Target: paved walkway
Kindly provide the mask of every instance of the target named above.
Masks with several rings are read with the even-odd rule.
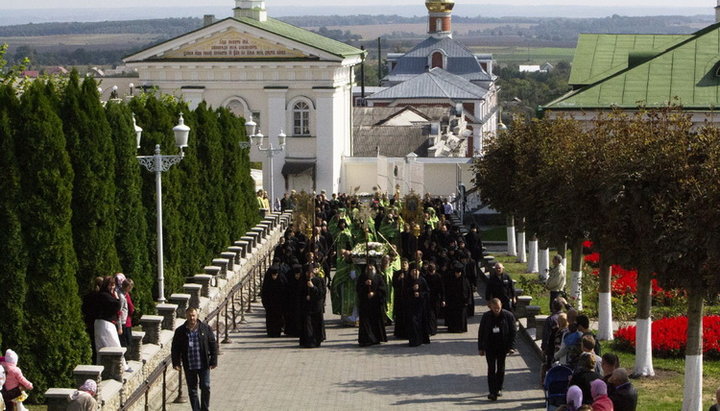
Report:
[[[544,410],[543,393],[538,384],[539,374],[538,361],[524,340],[518,340],[519,353],[508,357],[504,394],[497,402],[487,400],[486,360],[477,354],[477,331],[480,318],[477,312],[487,310],[482,299],[476,295],[476,314],[469,322],[469,331],[464,334],[448,334],[442,326],[429,345],[411,348],[406,342],[392,338],[392,327],[388,327],[389,343],[363,348],[357,346],[357,329],[341,327],[336,315],[326,314],[327,339],[319,349],[299,349],[297,339],[282,338],[270,339],[265,337],[264,313],[259,302],[253,305],[253,313],[246,315],[247,324],[231,335],[233,343],[221,345],[220,365],[212,373],[212,391],[211,410],[374,410],[388,407],[418,410],[456,409],[461,410]],[[187,410],[189,406],[173,405],[170,410]]]

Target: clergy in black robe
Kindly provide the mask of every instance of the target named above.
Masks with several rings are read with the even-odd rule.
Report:
[[[509,275],[504,273],[504,265],[498,262],[495,265],[493,274],[489,276],[486,286],[485,298],[487,302],[497,297],[501,302],[503,308],[509,311],[513,311],[516,301],[516,299],[513,282]]]
[[[365,346],[377,344],[387,341],[385,326],[385,308],[387,291],[384,276],[379,274],[375,266],[371,264],[368,264],[363,274],[358,278],[356,287],[359,313],[359,318],[358,341],[361,346]]]
[[[467,332],[467,304],[471,294],[470,284],[463,274],[464,266],[462,263],[458,262],[453,265],[452,273],[446,277],[445,289],[446,297],[445,320],[449,333],[460,333]]]
[[[261,298],[263,306],[265,310],[267,337],[280,337],[283,325],[283,310],[284,300],[286,296],[286,290],[287,282],[285,277],[279,273],[279,268],[273,264],[268,270],[264,278],[261,291]]]
[[[319,347],[324,338],[325,332],[324,328],[323,307],[323,303],[325,292],[325,288],[324,281],[320,278],[314,276],[314,267],[310,265],[304,268],[305,274],[303,281],[299,283],[297,298],[299,322],[299,346],[305,348],[312,348]]]
[[[410,276],[409,269],[409,263],[407,259],[402,259],[401,265],[401,269],[394,272],[392,285],[394,289],[393,300],[393,309],[394,337],[401,339],[407,339],[407,334],[406,325],[407,319],[405,313],[405,304],[403,296],[405,285]]]
[[[286,290],[283,311],[283,315],[285,322],[285,326],[284,331],[286,336],[295,337],[299,336],[299,319],[297,313],[298,308],[297,297],[299,293],[299,289],[304,276],[302,272],[302,265],[296,263],[292,265],[286,276]]]
[[[410,277],[406,282],[403,297],[405,303],[404,308],[407,320],[406,325],[407,333],[409,341],[409,346],[413,347],[430,343],[430,338],[428,316],[428,308],[429,288],[424,278],[420,276],[419,270],[411,265],[410,272]]]
[[[435,263],[429,263],[425,275],[425,279],[429,288],[428,311],[428,322],[430,335],[434,335],[437,333],[438,319],[442,317],[441,312],[445,306],[445,292],[442,278],[438,271],[437,271]]]
[[[460,262],[464,264],[464,275],[468,281],[470,286],[470,295],[468,299],[467,314],[469,317],[474,316],[475,305],[474,298],[474,293],[476,289],[477,285],[477,265],[475,261],[471,258],[469,251],[465,250],[460,253]]]

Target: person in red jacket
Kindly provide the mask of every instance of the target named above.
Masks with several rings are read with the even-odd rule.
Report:
[[[5,405],[7,411],[25,410],[25,408],[20,401],[13,401],[18,397],[22,395],[22,391],[28,391],[33,389],[33,384],[23,376],[22,370],[17,366],[18,356],[13,350],[8,349],[5,354],[4,361],[1,365],[5,370],[6,377],[2,392]]]
[[[607,394],[607,386],[605,382],[601,379],[596,379],[591,382],[591,393],[593,401],[592,406],[593,411],[613,411],[614,407],[613,403]]]

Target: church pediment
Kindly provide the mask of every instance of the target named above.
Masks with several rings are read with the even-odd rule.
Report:
[[[277,58],[281,59],[290,58],[295,59],[309,56],[296,49],[292,49],[280,44],[263,39],[257,38],[249,34],[230,29],[221,33],[217,33],[207,38],[162,54],[161,58],[174,59],[226,59],[231,58],[258,59]]]
[[[342,46],[349,47],[343,44],[339,47],[333,42],[324,41],[323,37],[318,35],[273,19],[261,23],[245,19],[229,18],[151,47],[124,58],[125,63],[168,61],[236,61],[271,60],[276,61],[317,60],[341,61],[346,57]],[[359,55],[363,51],[357,50]]]

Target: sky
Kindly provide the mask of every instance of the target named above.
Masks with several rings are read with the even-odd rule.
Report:
[[[230,0],[162,0],[124,0],[120,3],[116,2],[91,0],[65,0],[60,3],[56,0],[30,0],[26,1],[10,0],[0,0],[0,9],[31,9],[58,8],[58,4],[62,4],[62,8],[86,8],[147,7],[186,7],[209,6],[234,6],[234,2]],[[615,6],[630,7],[646,7],[650,8],[677,7],[681,2],[683,7],[702,7],[713,8],[717,3],[712,0],[595,0],[591,2],[585,0],[489,0],[456,0],[456,5],[469,4],[497,4],[545,6],[549,5],[578,6],[590,6],[611,7]],[[266,6],[311,6],[315,7],[328,5],[337,6],[341,4],[354,5],[388,5],[388,0],[370,0],[339,2],[335,0],[314,0],[308,3],[297,0],[266,0]],[[422,4],[424,0],[394,0],[391,4],[395,6],[400,5],[413,5]]]

